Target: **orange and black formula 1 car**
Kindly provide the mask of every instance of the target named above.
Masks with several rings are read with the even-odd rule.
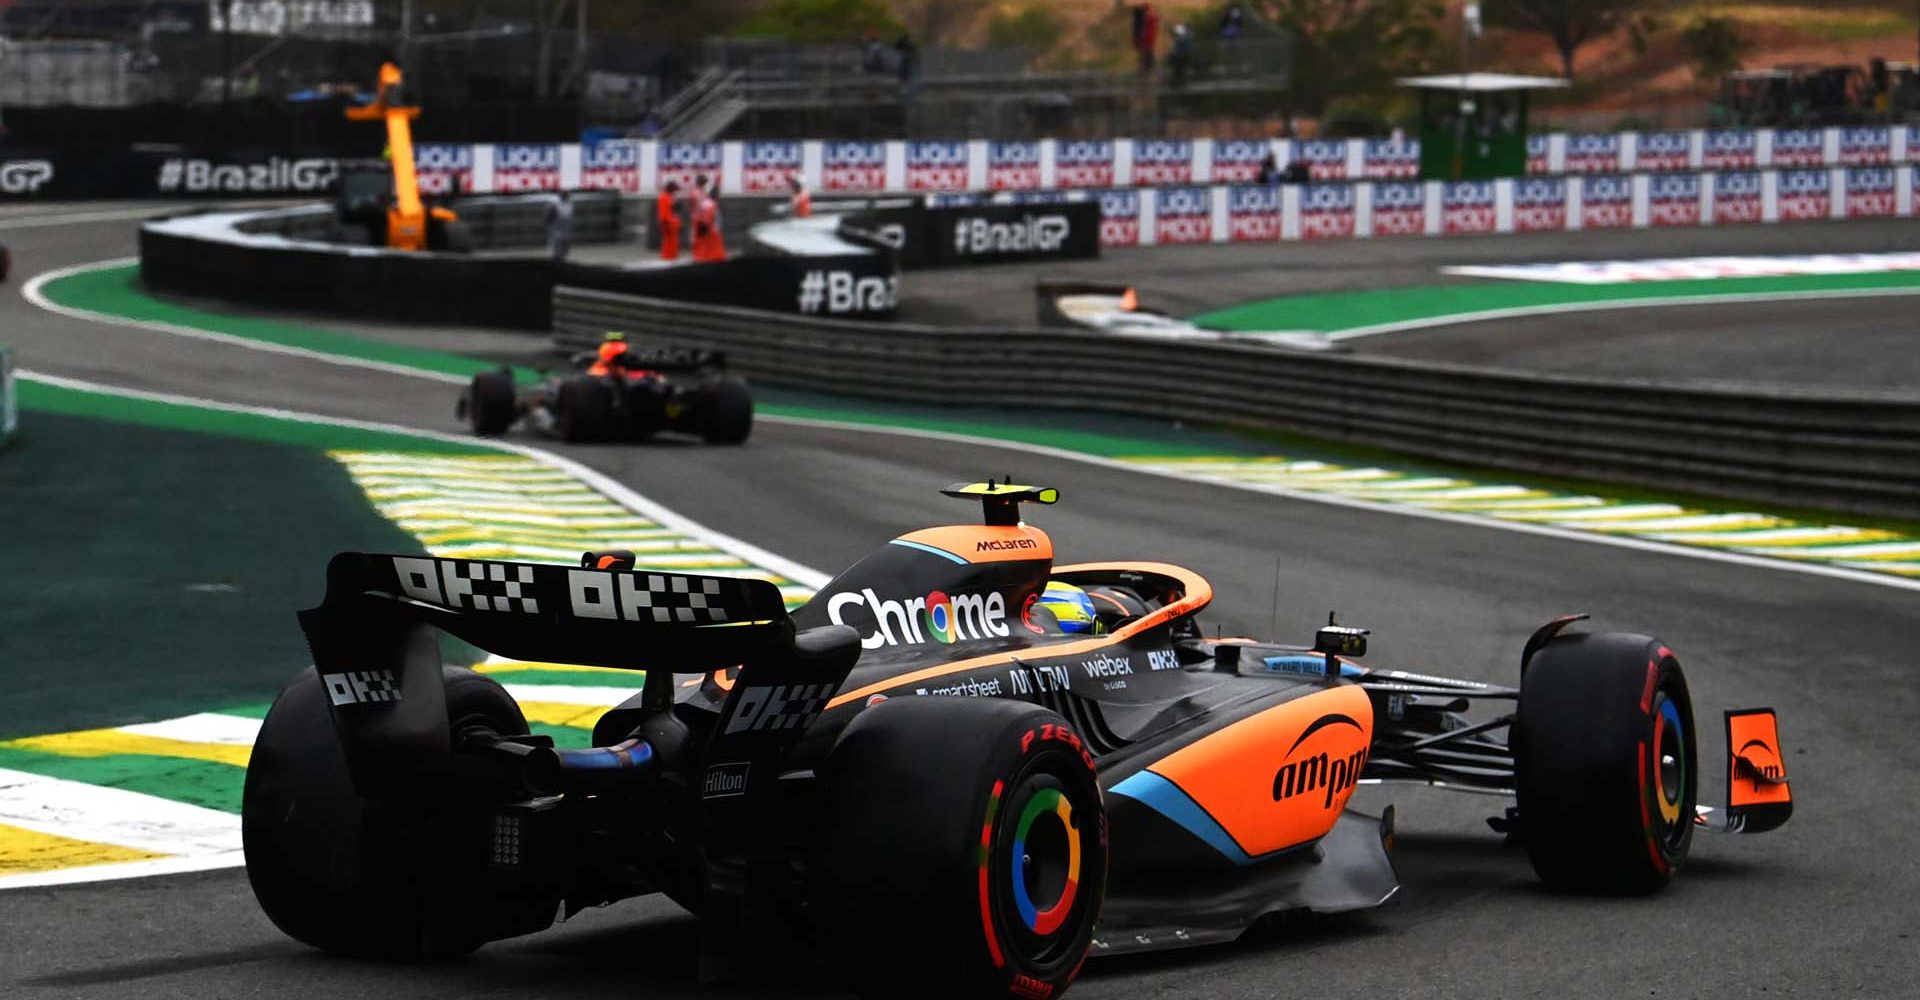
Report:
[[[588,352],[574,357],[575,371],[548,377],[540,387],[520,396],[510,370],[486,371],[475,376],[456,404],[456,415],[478,436],[498,436],[523,420],[534,432],[572,442],[637,441],[665,431],[689,434],[714,444],[740,444],[750,435],[754,402],[745,380],[726,371],[724,354],[715,351],[679,348],[637,349],[616,341],[612,344],[626,349],[613,356]]]
[[[1567,632],[1572,617],[1547,624],[1525,645],[1518,688],[1362,667],[1366,631],[1330,624],[1307,646],[1205,638],[1194,620],[1212,594],[1199,574],[1156,562],[1054,565],[1051,539],[1017,515],[1021,501],[1053,502],[1054,490],[986,483],[946,491],[984,502],[986,523],[909,532],[854,564],[790,616],[769,582],[635,570],[629,553],[588,554],[580,568],[351,553],[334,558],[324,603],[300,615],[317,665],[292,680],[266,717],[248,770],[243,813],[247,869],[260,905],[287,934],[330,951],[383,956],[447,955],[548,926],[556,913],[660,891],[700,916],[713,967],[766,955],[774,939],[812,943],[866,996],[1054,998],[1067,988],[1087,956],[1228,940],[1268,913],[1371,908],[1395,893],[1391,820],[1348,808],[1357,783],[1413,781],[1517,796],[1500,826],[1524,843],[1541,878],[1565,890],[1644,894],[1672,879],[1709,811],[1695,808],[1701,762],[1687,683],[1675,655],[1650,636]],[[598,719],[592,749],[562,749],[530,730],[512,696],[487,676],[441,665],[435,627],[509,657],[647,670],[642,692]],[[1730,801],[1724,831],[1758,833],[1786,822],[1792,805],[1771,710],[1728,712]]]

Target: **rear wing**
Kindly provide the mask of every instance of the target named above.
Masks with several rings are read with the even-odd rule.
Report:
[[[774,584],[763,580],[679,574],[644,570],[579,568],[551,565],[347,552],[335,556],[327,569],[327,591],[321,606],[300,614],[318,667],[351,667],[351,663],[334,663],[336,627],[358,633],[370,615],[436,627],[485,650],[516,659],[692,673],[734,665],[772,643],[791,628],[782,597]]]
[[[678,346],[645,346],[630,343],[625,354],[623,363],[630,368],[667,372],[688,372],[712,369],[724,369],[726,365],[726,354],[723,350]],[[591,364],[599,356],[593,350],[572,354],[572,361],[578,365]]]

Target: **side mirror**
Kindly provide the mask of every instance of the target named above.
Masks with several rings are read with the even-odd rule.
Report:
[[[1313,650],[1329,656],[1361,657],[1367,653],[1367,639],[1370,629],[1330,624],[1317,630]]]

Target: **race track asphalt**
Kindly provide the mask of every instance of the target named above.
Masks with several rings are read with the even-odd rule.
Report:
[[[1501,801],[1422,790],[1364,790],[1361,804],[1399,803],[1401,896],[1390,908],[1338,920],[1284,921],[1232,946],[1091,963],[1074,997],[1614,997],[1907,996],[1920,975],[1919,870],[1911,861],[1920,743],[1911,646],[1920,616],[1912,591],[1303,502],[951,442],[764,423],[743,449],[662,446],[563,450],[704,523],[818,568],[835,569],[897,531],[968,516],[933,487],[1003,471],[1061,486],[1064,503],[1034,516],[1068,559],[1143,556],[1190,565],[1211,578],[1220,597],[1206,620],[1230,631],[1305,636],[1329,609],[1374,630],[1373,663],[1510,681],[1524,637],[1552,614],[1589,610],[1603,627],[1654,631],[1687,663],[1705,747],[1718,741],[1718,708],[1769,705],[1779,709],[1799,813],[1786,829],[1761,838],[1700,837],[1692,863],[1668,892],[1651,899],[1588,899],[1549,894],[1481,822]],[[240,871],[0,893],[0,995],[28,997],[211,997],[732,996],[832,995],[830,984],[800,968],[749,983],[698,984],[693,922],[669,903],[642,900],[588,913],[554,932],[489,947],[462,965],[399,968],[322,957],[278,935],[256,908]],[[25,368],[126,386],[454,431],[448,386],[61,318],[32,308],[11,287],[0,295],[0,328]],[[132,253],[131,225],[108,221],[8,232],[22,273]],[[1371,246],[1401,261],[1458,246],[1386,241],[1340,248],[1357,262]],[[1722,752],[1709,749],[1703,801],[1723,795]],[[1824,227],[1809,227],[1810,240],[1839,241]]]

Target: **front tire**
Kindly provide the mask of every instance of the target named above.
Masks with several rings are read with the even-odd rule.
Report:
[[[284,689],[268,713],[253,749],[243,790],[243,842],[247,874],[257,900],[272,922],[291,937],[321,950],[360,957],[407,960],[456,957],[470,952],[486,941],[484,915],[492,901],[479,897],[478,859],[465,857],[448,834],[448,816],[366,800],[356,793],[331,718],[328,695],[314,668],[307,668]],[[526,734],[529,729],[515,701],[497,682],[464,668],[444,667],[448,716],[463,725],[483,723],[503,734]]]
[[[472,431],[477,436],[489,437],[504,434],[517,417],[514,386],[511,374],[506,371],[490,371],[476,374],[471,381],[462,409]]]
[[[1087,953],[1104,898],[1108,854],[1106,820],[1091,758],[1064,719],[1038,706],[1006,699],[899,698],[868,708],[843,732],[826,766],[827,797],[814,868],[814,908],[822,944],[863,996],[968,997],[1057,997],[1071,983]]]
[[[1669,882],[1688,854],[1693,832],[1699,768],[1688,687],[1679,662],[1658,640],[1643,635],[1611,634],[1557,636],[1533,656],[1524,674],[1514,735],[1519,815],[1532,866],[1547,885],[1569,891],[1635,894],[1654,892]]]

